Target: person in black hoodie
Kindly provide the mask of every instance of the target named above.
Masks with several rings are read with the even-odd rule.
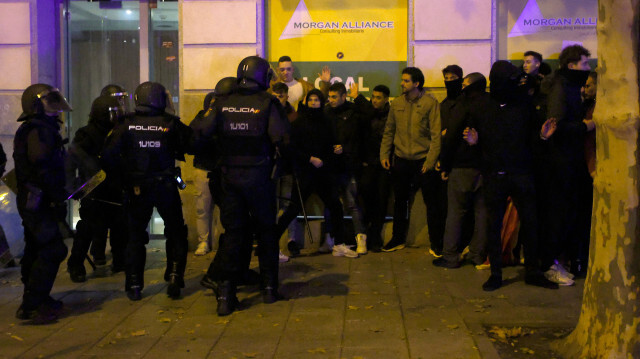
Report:
[[[372,92],[371,100],[369,101],[361,94],[356,97],[354,102],[366,120],[366,131],[363,142],[364,150],[364,159],[362,173],[360,178],[361,192],[364,204],[364,223],[368,226],[367,237],[367,249],[376,252],[380,252],[384,241],[381,234],[387,210],[391,183],[390,172],[382,167],[379,156],[381,143],[390,107],[389,102],[390,89],[384,85],[377,85]]]
[[[507,197],[511,196],[521,218],[519,237],[523,244],[526,270],[525,283],[557,290],[558,285],[546,279],[540,269],[538,252],[537,219],[535,200],[536,193],[532,173],[532,142],[534,137],[538,135],[530,102],[516,90],[522,73],[508,61],[498,61],[491,67],[490,78],[490,96],[483,96],[475,102],[468,112],[472,114],[471,125],[463,131],[463,137],[471,145],[479,145],[482,158],[482,173],[488,221],[487,236],[491,275],[483,285],[484,291],[492,291],[502,287],[502,261],[501,230],[503,217],[506,209]]]
[[[298,195],[292,195],[292,202],[278,220],[276,235],[281,235],[294,218],[301,212],[301,207],[311,194],[316,193],[322,201],[330,214],[329,219],[333,238],[338,244],[344,243],[343,234],[343,210],[339,199],[337,187],[333,178],[338,164],[337,157],[332,147],[337,144],[331,123],[324,114],[324,96],[320,90],[312,89],[305,98],[306,106],[299,106],[298,117],[292,124],[291,135],[291,154],[293,154],[295,179],[298,183],[303,203],[300,203]]]
[[[105,250],[107,235],[109,231],[111,246],[113,256],[112,269],[114,273],[124,270],[124,252],[126,244],[126,228],[122,200],[122,184],[119,175],[110,170],[105,181],[80,202],[80,220],[76,226],[77,233],[74,238],[71,254],[67,263],[67,269],[73,282],[86,282],[86,271],[84,265],[85,258],[90,246],[97,247],[91,251],[97,266],[106,265]],[[93,101],[88,124],[77,131],[69,148],[69,154],[67,164],[67,183],[84,183],[101,170],[99,155],[101,152],[108,134],[115,125],[122,121],[125,115],[125,110],[115,96],[103,95]],[[79,173],[76,179],[76,169]]]
[[[464,78],[462,91],[464,95],[458,98],[456,107],[449,118],[447,131],[443,136],[440,157],[442,172],[442,178],[448,180],[448,206],[443,245],[443,257],[434,259],[433,264],[437,266],[449,268],[456,268],[460,266],[460,259],[459,250],[462,240],[466,214],[473,211],[475,228],[469,247],[468,259],[476,265],[482,264],[486,257],[486,212],[482,187],[481,162],[481,154],[478,146],[470,146],[463,138],[463,132],[465,128],[470,126],[474,114],[472,112],[477,104],[489,100],[489,95],[486,91],[486,79],[481,73],[471,73]]]
[[[562,285],[573,285],[573,276],[566,271],[561,263],[557,262],[562,254],[567,254],[572,243],[581,242],[575,237],[581,234],[579,214],[583,212],[585,204],[581,199],[581,189],[588,185],[590,178],[584,154],[584,139],[586,134],[595,128],[594,122],[590,119],[585,120],[580,89],[585,85],[590,72],[589,58],[590,52],[582,46],[575,45],[564,48],[559,57],[560,67],[553,75],[546,78],[542,85],[542,89],[547,95],[547,117],[555,123],[554,131],[540,134],[548,144],[547,167],[550,173],[549,210],[549,230],[542,266],[549,270],[545,273],[549,279]]]

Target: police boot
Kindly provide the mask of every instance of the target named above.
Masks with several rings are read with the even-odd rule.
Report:
[[[84,267],[84,263],[81,263],[80,265],[68,263],[68,265],[67,270],[69,274],[72,281],[72,282],[77,283],[85,282],[86,280],[86,270]]]
[[[222,282],[218,282],[217,310],[218,316],[226,316],[232,313],[236,309],[238,304],[238,300],[236,296],[236,285],[227,280]]]
[[[278,293],[278,276],[273,274],[269,275],[265,275],[262,280],[263,280],[262,290],[261,290],[263,298],[263,303],[267,304],[271,304],[279,300],[285,299]]]
[[[127,297],[132,301],[139,301],[142,297],[141,293],[142,289],[142,284],[140,279],[137,274],[133,274],[128,276],[127,280],[126,289]]]
[[[170,298],[174,299],[178,299],[180,296],[180,289],[184,287],[184,281],[183,274],[181,274],[179,262],[173,261],[171,264],[171,270],[169,276],[169,284],[167,289],[167,293]]]

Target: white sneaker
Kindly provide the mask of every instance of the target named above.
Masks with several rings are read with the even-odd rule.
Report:
[[[201,256],[205,255],[210,252],[210,249],[208,243],[204,242],[200,242],[194,254],[197,256]]]
[[[332,252],[333,256],[340,257],[356,258],[358,257],[358,253],[357,253],[344,244],[334,245]]]
[[[574,281],[570,278],[566,276],[565,276],[559,271],[555,269],[551,268],[549,270],[544,273],[545,277],[550,281],[556,283],[561,286],[570,286],[574,284]]]
[[[367,246],[366,242],[367,238],[366,234],[359,233],[356,237],[357,247],[356,252],[359,254],[367,254]]]
[[[279,251],[279,263],[284,263],[289,261],[289,257],[285,255],[282,251]]]
[[[332,252],[334,245],[334,239],[328,235],[327,235],[325,239],[325,242],[319,247],[318,252],[323,253],[328,253]]]
[[[568,277],[568,278],[573,280],[575,276],[571,273],[566,270],[563,265],[555,261],[555,265],[554,263],[550,268],[551,269],[553,269],[561,273],[563,276]]]

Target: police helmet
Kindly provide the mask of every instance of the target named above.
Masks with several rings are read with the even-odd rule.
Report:
[[[130,104],[130,100],[128,92],[121,86],[114,84],[110,84],[106,86],[101,90],[101,96],[112,96],[118,99],[125,112],[129,112]]]
[[[166,90],[164,86],[159,83],[153,82],[144,82],[137,87],[134,94],[134,99],[136,107],[140,106],[147,107],[155,109],[164,111],[166,107],[167,103],[167,99]]]
[[[110,126],[112,126],[120,121],[125,115],[125,110],[118,98],[108,95],[101,95],[93,101],[90,114],[91,120]]]
[[[215,89],[215,97],[222,97],[227,96],[235,92],[236,92],[238,86],[237,83],[237,78],[233,77],[226,77],[217,82]]]
[[[270,82],[274,75],[274,73],[269,64],[266,60],[257,56],[249,56],[242,60],[239,65],[237,71],[237,77],[241,83],[245,83],[247,81],[255,82],[261,89],[265,90],[269,88]]]
[[[29,116],[37,114],[50,113],[55,113],[69,111],[73,111],[67,101],[57,88],[47,84],[35,84],[30,86],[23,92],[21,100],[22,108],[23,112],[17,121],[23,121]]]

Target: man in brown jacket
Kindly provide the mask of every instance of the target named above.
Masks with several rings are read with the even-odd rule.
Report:
[[[386,169],[392,168],[392,178],[395,197],[393,231],[392,239],[383,247],[383,251],[388,252],[404,249],[405,245],[409,221],[409,198],[416,188],[420,188],[427,208],[427,221],[432,252],[441,256],[444,227],[446,216],[446,209],[438,198],[439,174],[435,169],[440,150],[441,138],[441,125],[439,104],[437,100],[423,89],[424,76],[420,69],[413,67],[407,67],[402,72],[402,80],[401,85],[403,94],[392,102],[380,149],[380,158],[382,166]]]

